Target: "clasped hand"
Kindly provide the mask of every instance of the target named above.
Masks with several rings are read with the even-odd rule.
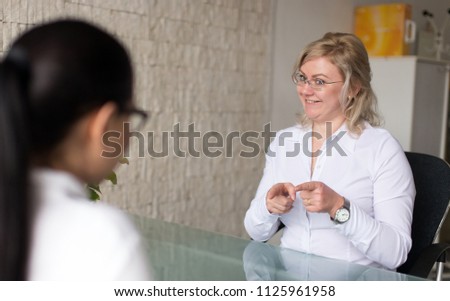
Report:
[[[266,206],[269,212],[273,214],[283,214],[288,212],[291,210],[295,200],[297,192],[300,192],[299,195],[302,200],[306,210],[309,212],[325,212],[330,214],[330,216],[334,216],[336,210],[342,206],[345,199],[325,184],[317,181],[312,181],[300,184],[296,186],[290,183],[278,183],[271,187],[266,196]]]

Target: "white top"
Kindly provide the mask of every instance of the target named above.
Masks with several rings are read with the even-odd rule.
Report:
[[[101,281],[118,280],[150,280],[151,276],[145,254],[142,249],[140,236],[129,219],[119,210],[103,203],[95,203],[87,199],[85,186],[69,173],[47,169],[39,169],[32,171],[33,199],[36,204],[35,218],[32,229],[32,240],[28,276],[28,280],[67,280],[86,281],[97,280]]]
[[[282,247],[332,258],[340,259],[365,265],[394,269],[403,263],[406,259],[412,243],[410,236],[415,188],[410,166],[400,145],[386,130],[372,127],[366,123],[366,128],[359,137],[349,134],[345,124],[333,134],[321,148],[322,153],[317,157],[314,173],[311,178],[311,156],[307,154],[311,149],[311,130],[297,126],[278,132],[267,153],[264,174],[252,203],[246,214],[244,223],[248,233],[254,240],[263,241],[270,239],[276,231],[280,220],[286,225],[281,240]],[[290,212],[282,215],[270,214],[266,207],[266,194],[275,183],[289,182],[295,185],[310,181],[321,181],[350,201],[350,221],[338,226],[332,222],[328,213],[307,213],[298,193]]]

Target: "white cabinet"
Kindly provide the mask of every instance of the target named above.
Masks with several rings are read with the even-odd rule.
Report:
[[[384,118],[386,128],[399,140],[405,151],[411,151],[430,154],[444,158],[446,149],[446,136],[448,128],[448,117],[449,63],[430,60],[413,56],[405,56],[403,57],[374,57],[370,59],[373,77],[372,85],[377,96],[379,108]]]

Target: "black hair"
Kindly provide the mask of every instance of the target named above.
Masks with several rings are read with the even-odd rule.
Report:
[[[108,101],[115,102],[119,110],[124,110],[132,96],[133,74],[129,55],[123,46],[108,33],[94,25],[79,20],[59,20],[37,26],[21,35],[13,44],[0,65],[0,280],[25,280],[29,252],[31,211],[30,207],[29,172],[32,158],[44,156],[62,141],[76,121],[86,114],[100,107]]]

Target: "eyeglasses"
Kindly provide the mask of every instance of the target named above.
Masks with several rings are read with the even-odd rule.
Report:
[[[146,122],[149,117],[149,113],[145,111],[135,108],[127,108],[123,110],[122,109],[122,113],[130,115],[129,116],[129,120],[125,123],[128,123],[130,127],[130,131],[138,131],[142,129]]]
[[[341,81],[327,82],[319,78],[315,78],[311,80],[308,80],[303,74],[298,71],[297,71],[293,74],[292,78],[293,82],[297,85],[302,87],[306,85],[307,84],[313,89],[317,91],[318,91],[322,90],[325,85],[327,85],[342,82],[344,81]]]

